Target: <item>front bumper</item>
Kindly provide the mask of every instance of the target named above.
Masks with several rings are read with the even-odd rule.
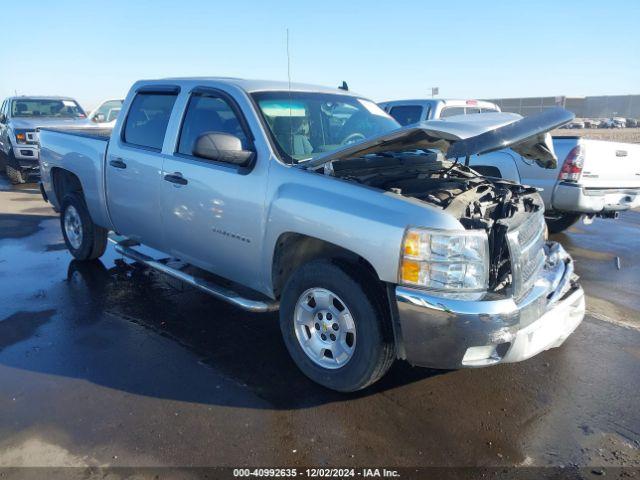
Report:
[[[607,189],[593,188],[586,188],[582,186],[568,183],[561,182],[555,188],[552,201],[553,209],[555,210],[585,213],[596,213],[610,211],[621,211],[635,208],[640,206],[640,189],[611,188]]]
[[[39,151],[37,146],[33,145],[25,144],[12,145],[13,155],[21,168],[28,169],[38,169]]]
[[[529,293],[517,304],[513,298],[485,299],[476,301],[441,297],[427,291],[397,286],[395,291],[401,344],[400,355],[412,364],[428,367],[452,369],[464,367],[476,367],[502,363],[522,361],[550,348],[560,346],[582,321],[585,313],[585,303],[583,290],[575,281],[572,259],[559,244],[551,242],[547,244],[547,261],[539,279]]]

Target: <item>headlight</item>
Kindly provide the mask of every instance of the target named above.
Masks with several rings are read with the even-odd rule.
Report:
[[[21,144],[25,144],[29,141],[27,133],[28,134],[32,134],[36,131],[32,130],[25,130],[17,129],[16,128],[15,133],[16,142]]]
[[[418,228],[409,228],[405,234],[399,276],[400,283],[407,285],[413,285],[432,289],[462,291],[475,291],[486,290],[488,286],[489,254],[487,234],[483,231],[441,231]]]

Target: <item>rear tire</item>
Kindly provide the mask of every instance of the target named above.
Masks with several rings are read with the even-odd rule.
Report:
[[[580,219],[582,215],[577,213],[561,213],[563,214],[545,215],[545,220],[550,233],[554,234],[559,233],[567,229],[576,223]]]
[[[62,231],[66,246],[70,252],[77,260],[84,261],[96,259],[103,255],[106,249],[108,230],[94,224],[91,218],[82,194],[74,192],[66,195],[63,199],[60,218]]]
[[[313,381],[330,389],[343,392],[351,392],[365,388],[380,379],[389,369],[396,357],[390,320],[380,298],[371,286],[371,280],[366,280],[358,272],[347,267],[340,267],[326,260],[316,260],[304,265],[294,272],[285,285],[281,299],[280,314],[280,326],[285,344],[292,358],[300,370]],[[326,349],[331,351],[330,357]]]

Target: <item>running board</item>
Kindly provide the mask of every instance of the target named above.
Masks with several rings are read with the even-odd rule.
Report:
[[[278,310],[279,306],[278,302],[256,300],[243,297],[236,292],[203,279],[176,269],[158,261],[155,259],[133,249],[124,242],[119,242],[115,244],[115,250],[124,256],[180,280],[201,290],[219,299],[251,312],[270,312]]]

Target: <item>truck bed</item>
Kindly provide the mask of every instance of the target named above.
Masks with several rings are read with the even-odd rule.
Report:
[[[110,221],[106,205],[106,199],[103,186],[106,155],[111,132],[110,128],[84,127],[57,127],[39,129],[41,179],[46,192],[54,191],[54,180],[56,169],[68,172],[74,175],[81,184],[87,207],[92,218],[95,223],[106,228],[110,228]],[[50,200],[54,207],[59,209],[63,200],[50,195]]]

